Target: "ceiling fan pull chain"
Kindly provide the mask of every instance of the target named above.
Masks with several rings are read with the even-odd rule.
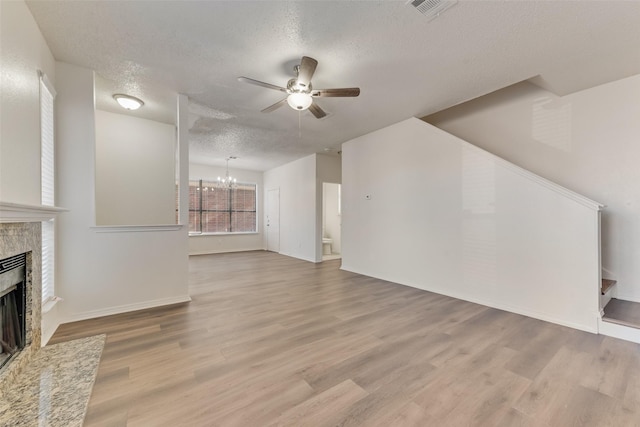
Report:
[[[301,139],[301,117],[302,111],[298,111],[299,115],[299,139]]]

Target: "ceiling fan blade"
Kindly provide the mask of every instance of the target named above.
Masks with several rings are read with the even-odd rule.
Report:
[[[297,81],[300,86],[307,88],[309,85],[318,63],[315,59],[309,57],[303,56],[299,68]]]
[[[238,77],[238,81],[247,83],[263,87],[280,91],[286,93],[287,91],[285,88],[274,85],[264,82],[245,77]]]
[[[287,103],[287,98],[283,99],[270,106],[265,108],[266,109],[261,110],[262,113],[268,113],[273,111],[279,108]]]
[[[326,114],[315,102],[310,105],[309,110],[316,118],[320,119],[326,116]]]
[[[360,88],[336,88],[334,89],[321,89],[313,90],[310,94],[314,97],[355,97],[359,96],[360,92]]]

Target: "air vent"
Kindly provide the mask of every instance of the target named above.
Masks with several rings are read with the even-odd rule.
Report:
[[[457,3],[457,0],[410,0],[409,3],[430,20],[434,19],[440,15],[443,12],[451,7]]]

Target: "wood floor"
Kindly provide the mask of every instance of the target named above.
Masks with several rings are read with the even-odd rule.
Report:
[[[85,422],[85,426],[553,426],[640,426],[640,345],[573,330],[533,319],[339,270],[339,260],[313,264],[264,251],[191,257],[190,263],[191,303],[62,325],[51,343],[106,332],[107,342]]]

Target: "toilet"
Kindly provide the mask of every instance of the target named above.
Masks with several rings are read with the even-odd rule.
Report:
[[[323,255],[331,255],[332,253],[332,247],[333,239],[331,238],[323,237],[322,241],[323,247]]]

